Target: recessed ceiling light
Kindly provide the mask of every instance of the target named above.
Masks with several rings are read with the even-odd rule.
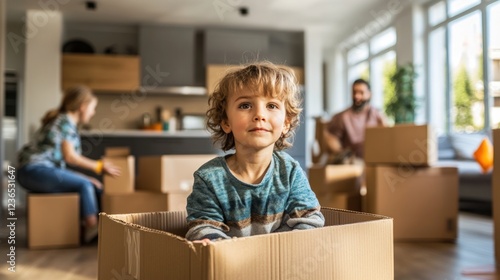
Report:
[[[96,10],[97,6],[96,2],[94,1],[86,1],[86,6],[87,10],[92,10],[92,11]]]
[[[249,12],[249,9],[246,7],[240,7],[239,10],[240,15],[243,16],[247,16]]]

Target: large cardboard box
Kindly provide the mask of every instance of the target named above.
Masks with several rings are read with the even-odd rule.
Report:
[[[80,245],[80,210],[79,195],[76,193],[52,193],[50,194],[28,194],[27,201],[27,214],[28,246],[30,249],[37,248],[47,248],[72,247]]]
[[[146,156],[138,158],[138,173],[136,185],[138,189],[164,193],[171,192],[178,192],[180,191],[187,192],[191,191],[194,180],[193,173],[205,163],[217,156],[212,154],[206,155],[198,155],[173,155],[151,156]]]
[[[135,160],[134,156],[131,156],[128,148],[124,147],[115,147],[113,148],[107,148],[105,151],[105,155],[103,158],[104,163],[108,162],[119,168],[121,175],[114,178],[108,175],[103,175],[103,183],[104,193],[110,194],[131,193],[134,191],[135,175]]]
[[[500,164],[497,164],[497,167],[494,166],[493,173],[492,198],[493,217],[494,229],[494,234],[495,254],[497,271],[500,271]],[[493,129],[493,146],[498,148],[494,148],[494,163],[500,163],[500,129]]]
[[[406,166],[432,166],[437,160],[437,142],[435,134],[430,125],[407,125],[397,125],[393,127],[370,127],[365,130],[365,135],[364,159],[366,164],[394,164]]]
[[[456,167],[414,167],[382,166],[366,166],[367,208],[367,212],[376,213],[394,218],[394,238],[398,240],[406,240],[410,239],[421,240],[452,240],[457,238],[458,198],[458,171]]]
[[[322,211],[326,219],[326,227],[317,229],[268,234],[219,241],[206,245],[191,242],[183,238],[187,231],[186,212],[170,212],[117,215],[101,214],[99,229],[98,262],[98,279],[151,279],[200,280],[233,280],[324,279],[354,280],[362,279],[383,280],[394,279],[392,222],[391,218],[371,214],[323,208]]]
[[[319,201],[321,206],[327,207],[360,211],[362,210],[362,197],[360,193],[360,189],[363,183],[363,172],[364,166],[360,165],[322,165],[318,164],[310,167],[308,171],[308,176],[311,187]]]
[[[137,191],[133,193],[113,194],[103,194],[101,199],[102,203],[102,212],[109,214],[116,214],[135,213],[148,212],[171,211],[186,211],[187,199],[189,192],[168,193],[167,194],[143,191]]]

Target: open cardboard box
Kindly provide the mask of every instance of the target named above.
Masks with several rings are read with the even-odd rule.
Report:
[[[183,238],[187,231],[186,212],[164,212],[114,215],[100,214],[98,256],[98,279],[130,279],[221,280],[322,279],[384,279],[394,279],[392,219],[384,216],[329,208],[321,208],[326,220],[325,227],[316,229],[269,234],[219,241],[206,245],[191,242]]]

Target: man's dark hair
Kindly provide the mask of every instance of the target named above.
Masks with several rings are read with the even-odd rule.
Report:
[[[358,79],[354,81],[352,85],[354,88],[354,85],[359,84],[363,84],[367,86],[368,90],[372,91],[371,90],[371,88],[369,82],[365,81],[367,80],[362,79]]]

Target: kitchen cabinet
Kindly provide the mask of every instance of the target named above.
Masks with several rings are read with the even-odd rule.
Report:
[[[139,70],[140,60],[138,56],[120,55],[79,54],[64,54],[62,57],[62,89],[64,90],[72,86],[81,84],[89,86],[93,91],[106,91],[115,92],[134,91],[139,89],[139,82],[140,74]]]
[[[239,64],[253,62],[264,59],[267,57],[269,45],[268,34],[265,32],[242,30],[213,29],[205,31],[205,64]]]
[[[203,69],[201,59],[202,48],[200,46],[201,42],[200,35],[195,28],[189,27],[184,27],[153,25],[140,26],[139,33],[139,52],[141,56],[142,85],[148,88],[155,87],[204,86],[204,73],[200,73]]]
[[[207,93],[212,94],[217,84],[231,68],[240,67],[237,65],[206,65],[206,85]],[[304,85],[304,71],[302,67],[290,67],[294,72],[296,76],[299,85]]]

